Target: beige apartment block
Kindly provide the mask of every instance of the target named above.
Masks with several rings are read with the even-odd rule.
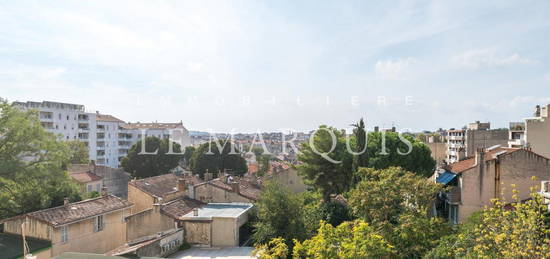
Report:
[[[541,155],[546,157],[550,157],[550,104],[543,107],[537,106],[535,112],[535,117],[526,119],[525,122],[525,135],[527,146],[531,148],[535,152]]]
[[[3,220],[5,233],[21,235],[21,227],[23,223],[25,236],[51,242],[50,250],[40,252],[38,259],[50,258],[65,252],[74,252],[103,254],[125,243],[126,239],[126,226],[124,218],[128,215],[132,205],[128,202],[117,197],[108,195],[102,197],[71,203],[57,207],[38,211]]]
[[[222,177],[210,180],[193,186],[193,190],[194,192],[192,197],[203,202],[208,203],[212,202],[219,203],[241,202],[246,203],[253,203],[257,200],[261,191],[259,183],[254,182],[255,176],[252,180],[241,177],[235,177],[224,175]],[[204,176],[208,179],[209,179],[209,176]]]
[[[512,188],[518,191],[520,200],[530,199],[530,187],[538,188],[540,181],[550,180],[550,160],[528,149],[520,149],[496,147],[487,149],[479,149],[476,155],[472,158],[448,165],[434,175],[437,182],[450,187],[449,191],[441,194],[436,203],[434,213],[456,223],[462,222],[473,213],[482,209],[486,206],[492,206],[491,200],[495,198],[503,198],[505,202],[512,202]]]
[[[191,176],[183,177],[179,177],[173,174],[167,174],[131,181],[128,185],[128,199],[135,204],[135,209],[132,210],[132,215],[125,218],[128,225],[128,230],[126,234],[126,238],[129,242],[133,240],[160,232],[168,231],[177,228],[178,217],[190,212],[192,209],[200,207],[206,204],[188,197],[194,184],[199,183],[200,179]]]

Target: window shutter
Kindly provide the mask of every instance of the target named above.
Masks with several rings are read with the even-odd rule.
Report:
[[[93,220],[93,231],[96,232],[98,231],[98,219],[96,216]]]

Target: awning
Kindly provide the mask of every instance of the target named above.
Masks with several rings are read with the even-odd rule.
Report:
[[[453,179],[458,175],[449,171],[445,171],[445,172],[437,177],[436,182],[439,183],[446,185],[447,184],[453,180]]]

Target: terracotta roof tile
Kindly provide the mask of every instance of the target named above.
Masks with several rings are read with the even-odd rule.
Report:
[[[173,218],[178,219],[188,213],[192,211],[194,208],[198,208],[203,206],[207,204],[197,200],[186,197],[184,197],[179,199],[172,201],[161,207],[161,211],[167,215]]]
[[[131,207],[131,203],[127,201],[111,195],[86,200],[44,210],[29,213],[26,215],[46,223],[55,227],[67,224],[113,211]]]
[[[167,129],[184,128],[183,124],[181,122],[177,123],[128,123],[122,126],[123,128],[128,129]]]
[[[476,163],[476,159],[475,157],[471,157],[464,160],[454,163],[448,165],[448,166],[450,170],[451,171],[455,173],[460,173],[472,168],[475,167]],[[485,151],[484,161],[489,161],[495,159],[495,155],[498,154],[508,154],[522,149],[512,148],[508,148],[498,147],[486,152]]]
[[[233,180],[239,182],[239,194],[244,197],[253,200],[257,200],[261,191],[260,187],[253,184],[247,180],[241,178]],[[208,184],[224,189],[228,191],[232,191],[231,185],[228,184],[224,182],[219,177],[208,182]]]
[[[97,114],[96,119],[98,121],[111,122],[115,122],[124,123],[124,121],[117,118],[111,115],[99,114]]]
[[[76,181],[80,183],[86,183],[98,181],[103,179],[99,176],[94,173],[90,172],[79,172],[77,173],[71,173],[70,176]]]
[[[198,184],[202,182],[202,180],[195,178],[197,177],[191,176],[179,177],[174,174],[170,174],[166,174],[133,181],[132,180],[129,184],[145,192],[157,197],[162,197],[166,195],[177,191],[177,187],[178,179],[181,178],[185,179],[188,183],[193,185]]]

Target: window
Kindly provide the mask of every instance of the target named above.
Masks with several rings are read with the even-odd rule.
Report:
[[[458,205],[450,205],[449,216],[449,221],[453,223],[454,224],[458,224]]]
[[[103,215],[101,215],[94,218],[94,232],[98,232],[102,230],[103,230],[104,226],[104,220]]]
[[[98,192],[102,190],[101,189],[99,182],[97,185],[96,183],[96,189]]]
[[[61,229],[61,241],[62,243],[66,243],[68,240],[68,226],[62,226]]]
[[[87,186],[87,191],[90,192],[92,191],[92,185],[90,184],[88,185]]]

